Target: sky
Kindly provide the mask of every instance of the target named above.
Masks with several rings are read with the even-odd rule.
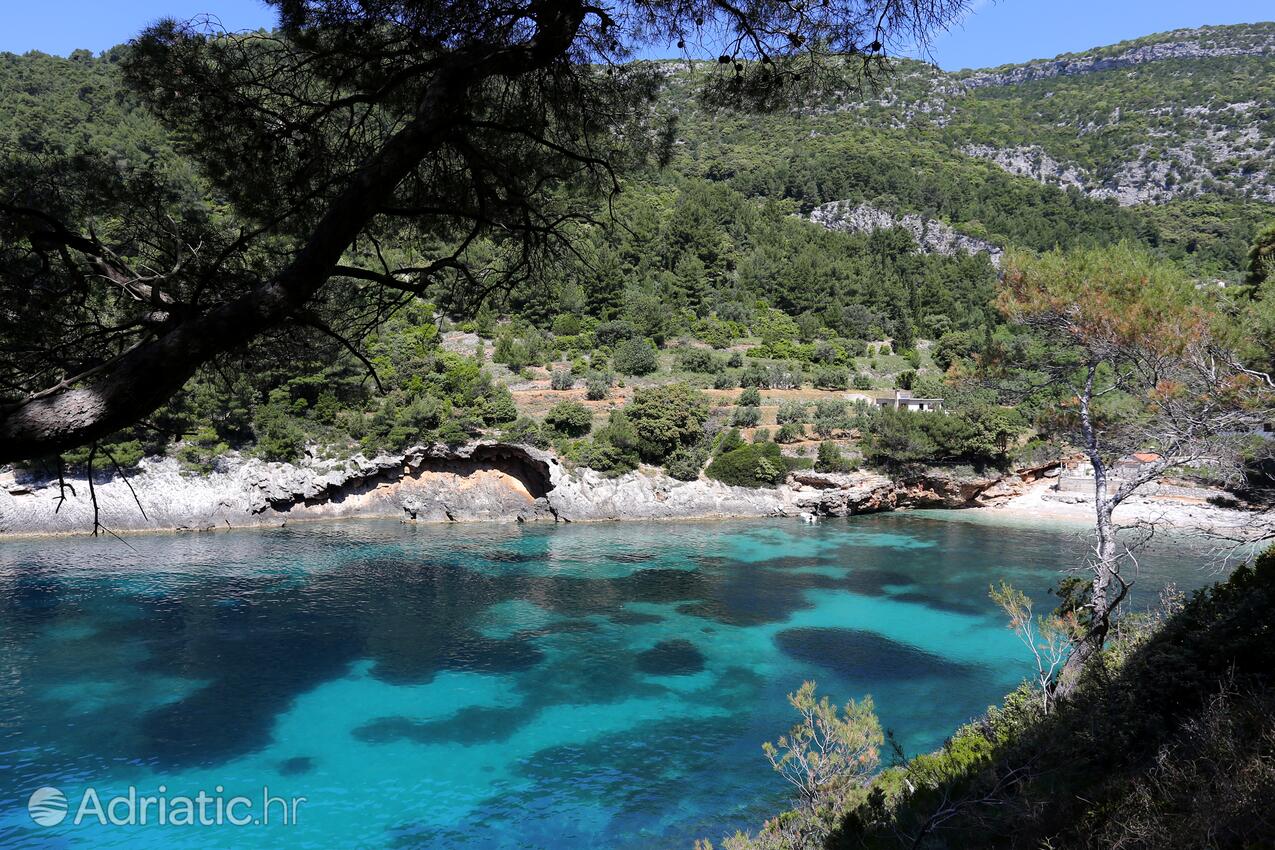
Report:
[[[1199,25],[1250,22],[1275,19],[1275,8],[1269,0],[1124,0],[973,0],[973,10],[960,25],[935,40],[928,56],[946,70],[992,66],[1082,50],[1156,32]],[[126,41],[153,20],[167,16],[185,19],[204,13],[215,15],[226,29],[239,30],[272,26],[274,13],[259,0],[0,0],[0,50],[21,53],[33,49],[62,56],[79,47],[96,52]]]

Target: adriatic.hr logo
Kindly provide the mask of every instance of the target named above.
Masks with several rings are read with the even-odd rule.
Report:
[[[87,823],[103,826],[262,826],[274,824],[294,825],[297,821],[300,806],[307,798],[273,796],[264,785],[259,796],[227,795],[223,786],[217,785],[211,794],[202,789],[191,795],[172,794],[165,785],[159,785],[156,794],[140,794],[135,786],[129,786],[125,793],[112,796],[99,793],[95,787],[87,787],[73,804],[62,790],[51,786],[41,786],[28,797],[27,809],[32,822],[39,827],[56,827],[67,821],[76,826]]]

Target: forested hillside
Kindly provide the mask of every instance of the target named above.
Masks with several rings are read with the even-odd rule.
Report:
[[[146,423],[111,443],[121,464],[157,452],[175,452],[197,469],[231,448],[295,460],[306,446],[336,454],[402,447],[426,439],[460,440],[502,428],[508,437],[555,442],[567,456],[609,471],[677,457],[685,475],[697,475],[711,450],[698,436],[710,415],[719,426],[779,426],[785,443],[850,434],[857,421],[835,396],[818,423],[820,392],[913,389],[953,399],[974,430],[986,434],[992,396],[961,394],[943,385],[943,371],[1013,335],[991,305],[1000,248],[1043,250],[1131,242],[1183,266],[1192,276],[1237,283],[1259,225],[1275,217],[1270,175],[1275,141],[1275,24],[1165,34],[1054,61],[949,75],[921,63],[901,60],[879,88],[851,92],[834,75],[821,79],[807,101],[763,114],[706,109],[694,94],[696,82],[715,68],[663,61],[659,113],[673,117],[666,156],[621,175],[623,190],[576,231],[574,251],[511,291],[495,291],[482,303],[456,288],[431,292],[366,324],[350,313],[341,337],[316,329],[266,339],[242,359],[225,358]],[[52,192],[72,208],[124,185],[156,218],[192,222],[223,234],[242,226],[192,158],[123,85],[117,68],[129,47],[65,58],[0,53],[0,184],[13,198],[46,179],[52,162],[66,177]],[[653,450],[616,409],[640,388],[678,381],[719,393],[700,412],[692,404],[693,434]],[[976,463],[1004,460],[1007,430],[1025,434],[1026,423],[999,424],[1001,438],[948,436],[930,459]],[[912,233],[902,229],[823,227],[810,218],[820,204],[868,205],[872,222],[907,216],[920,223]],[[980,241],[993,253],[918,246],[914,233],[945,226]],[[402,235],[374,248],[381,261],[428,257],[429,247]],[[782,413],[779,395],[760,401],[736,400],[733,389],[811,392]],[[16,307],[3,320],[18,349],[39,333]],[[94,225],[103,233],[123,220],[104,203]]]

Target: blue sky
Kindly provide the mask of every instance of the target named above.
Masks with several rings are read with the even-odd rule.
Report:
[[[931,53],[941,66],[950,70],[1023,61],[1106,44],[1155,32],[1187,26],[1261,21],[1275,18],[1271,0],[1214,0],[1206,4],[1188,0],[975,0],[975,9],[963,23],[935,41]],[[127,40],[148,23],[163,16],[186,18],[202,13],[215,14],[228,29],[253,29],[273,24],[273,12],[258,0],[0,0],[5,7],[0,25],[0,50],[22,52],[33,49],[63,55],[78,47],[98,51]]]

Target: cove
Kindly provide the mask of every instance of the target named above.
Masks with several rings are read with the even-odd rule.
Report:
[[[883,722],[910,755],[935,747],[960,724],[982,712],[1029,672],[1024,652],[986,596],[989,583],[1006,578],[1044,604],[1062,569],[1080,564],[1087,542],[1074,531],[980,525],[911,513],[802,524],[789,520],[504,526],[407,526],[385,521],[355,521],[207,535],[6,542],[0,554],[0,847],[484,848],[689,847],[692,840],[756,827],[785,804],[785,789],[759,750],[793,722],[785,694],[811,678],[837,702],[871,693]],[[305,797],[294,824],[188,826],[34,825],[26,801],[37,787],[58,787],[74,809],[84,792],[155,794],[162,784],[170,795],[223,795]],[[1217,578],[1202,568],[1204,548],[1177,541],[1146,553],[1131,605],[1146,607],[1168,581],[1187,591]]]

